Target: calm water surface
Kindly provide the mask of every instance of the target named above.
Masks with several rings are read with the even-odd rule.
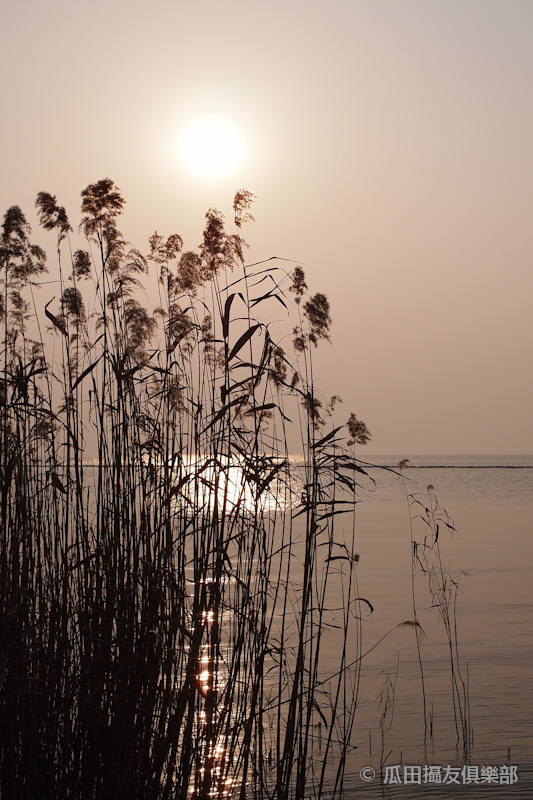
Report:
[[[533,457],[515,456],[413,456],[402,478],[380,470],[368,469],[377,485],[365,480],[357,510],[360,594],[371,601],[375,609],[365,620],[366,651],[388,631],[393,630],[364,660],[361,699],[354,738],[357,750],[350,756],[346,796],[398,798],[446,798],[450,797],[533,798],[532,703],[532,657],[531,622],[533,599],[531,584],[533,515]],[[411,523],[406,494],[413,494],[424,505],[412,507],[411,516],[428,505],[427,485],[433,485],[439,501],[453,520],[456,533],[442,526],[439,537],[444,568],[460,585],[457,604],[457,627],[463,678],[468,679],[474,745],[470,765],[518,765],[519,781],[512,785],[467,786],[427,785],[379,786],[379,780],[364,784],[358,772],[368,765],[379,771],[383,755],[385,765],[460,765],[461,753],[457,753],[447,641],[424,574],[415,577],[417,615],[427,636],[422,643],[422,659],[428,705],[432,713],[432,728],[425,741],[420,672],[413,629],[394,627],[413,616],[411,573]],[[381,736],[378,697],[388,674],[395,681],[393,725]],[[413,522],[413,539],[421,541],[425,527],[417,518]],[[388,455],[374,459],[374,464],[395,465],[400,458]]]

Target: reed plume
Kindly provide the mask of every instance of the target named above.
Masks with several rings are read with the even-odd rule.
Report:
[[[3,348],[0,425],[2,529],[0,560],[0,696],[3,718],[0,734],[0,785],[2,796],[16,798],[205,798],[229,796],[268,798],[341,797],[357,701],[361,631],[353,527],[342,523],[354,505],[356,462],[344,446],[339,428],[328,431],[324,417],[333,410],[314,389],[310,345],[329,338],[330,315],[328,299],[319,292],[305,301],[307,286],[300,266],[290,275],[277,266],[246,268],[241,227],[252,220],[252,193],[240,189],[234,200],[236,233],[228,233],[222,212],[210,208],[198,253],[185,250],[179,234],[151,236],[147,258],[126,242],[117,226],[126,201],[107,177],[82,191],[81,248],[77,248],[66,212],[53,195],[40,191],[36,204],[41,226],[55,236],[60,293],[45,304],[46,332],[29,299],[45,268],[45,252],[31,243],[29,225],[18,206],[6,212],[1,241]],[[272,338],[267,315],[274,304],[297,316],[294,356]],[[287,445],[292,416],[297,419],[305,461],[298,475]],[[141,300],[143,283],[155,269],[160,305],[149,309]],[[348,433],[362,445],[370,438],[365,426],[354,417]],[[328,670],[325,654],[337,647],[340,663]],[[340,585],[344,604],[339,611],[335,597]]]

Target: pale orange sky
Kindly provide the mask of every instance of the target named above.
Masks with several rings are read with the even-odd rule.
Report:
[[[230,214],[233,192],[244,185],[257,195],[256,222],[246,233],[253,262],[276,254],[304,263],[311,290],[327,292],[333,310],[332,346],[322,345],[316,354],[316,370],[324,395],[340,394],[346,418],[353,409],[374,434],[369,453],[529,453],[533,452],[531,341],[533,226],[533,4],[527,0],[336,0],[332,2],[226,2],[180,3],[175,0],[91,2],[22,0],[3,4],[0,19],[2,179],[0,213],[19,203],[48,252],[50,271],[54,269],[53,242],[38,232],[33,205],[38,190],[54,193],[77,225],[81,189],[107,175],[118,184],[128,203],[121,228],[133,245],[145,251],[150,233],[181,233],[188,249],[199,244],[205,210],[214,205]],[[223,116],[241,131],[248,153],[239,168],[223,178],[198,177],[185,168],[178,157],[178,141],[183,128],[204,113]]]

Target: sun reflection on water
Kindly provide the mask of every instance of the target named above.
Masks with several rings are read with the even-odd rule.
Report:
[[[258,460],[258,466],[251,469],[234,458],[220,457],[189,457],[183,458],[179,466],[174,468],[175,476],[176,496],[174,500],[175,509],[193,512],[200,508],[204,511],[215,511],[229,514],[237,512],[247,514],[267,513],[291,507],[301,491],[301,482],[296,479],[292,470],[290,481],[287,462],[273,457]]]
[[[243,787],[238,773],[242,768],[241,748],[247,733],[243,715],[252,699],[248,683],[254,674],[255,650],[245,649],[234,658],[235,639],[243,625],[252,642],[259,634],[259,614],[257,606],[265,591],[265,576],[260,572],[252,580],[259,557],[263,557],[280,515],[289,514],[301,497],[303,483],[285,461],[273,457],[260,459],[254,468],[236,459],[206,457],[182,458],[179,464],[174,463],[171,470],[161,468],[160,475],[172,475],[171,513],[184,519],[183,532],[179,545],[185,554],[185,592],[187,609],[184,622],[184,672],[187,676],[188,695],[187,706],[192,716],[186,739],[180,747],[189,748],[194,766],[186,779],[188,797],[201,800],[236,796]]]

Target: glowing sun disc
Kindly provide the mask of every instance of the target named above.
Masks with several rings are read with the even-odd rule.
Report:
[[[221,119],[209,117],[197,121],[188,127],[183,135],[181,143],[181,154],[184,164],[191,170],[205,177],[216,177],[224,175],[232,171],[243,160],[244,148],[241,136],[235,128],[225,121]]]

